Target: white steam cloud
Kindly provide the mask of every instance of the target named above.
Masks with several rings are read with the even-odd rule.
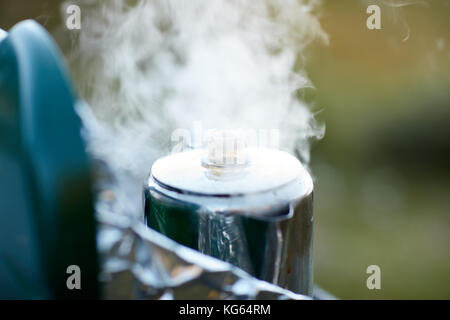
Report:
[[[121,175],[131,176],[136,183],[132,190],[140,198],[140,188],[155,159],[171,151],[171,133],[178,128],[190,129],[195,121],[200,121],[204,128],[228,128],[279,129],[281,148],[298,154],[306,163],[309,159],[309,139],[323,136],[323,127],[316,124],[312,113],[305,104],[296,97],[297,90],[311,85],[296,63],[307,45],[315,39],[326,40],[314,11],[317,5],[315,1],[281,0],[248,1],[238,0],[217,0],[91,1],[70,1],[81,6],[82,25],[68,57],[79,93],[89,106],[79,110],[88,135],[90,151],[94,157],[103,160],[119,180]]]

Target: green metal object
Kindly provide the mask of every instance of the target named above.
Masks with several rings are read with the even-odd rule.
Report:
[[[89,162],[80,133],[81,123],[74,109],[76,98],[60,53],[48,34],[40,25],[32,21],[26,21],[16,24],[4,38],[0,33],[0,299],[49,299],[98,298],[98,267],[95,236],[96,229],[94,215],[92,185]],[[66,269],[71,265],[79,266],[81,273],[81,289],[69,289],[66,282],[70,275]]]
[[[212,140],[210,148],[193,150],[171,155],[158,160],[152,165],[151,173],[143,190],[145,218],[148,226],[181,244],[232,264],[260,279],[273,283],[297,293],[311,296],[313,288],[312,259],[313,213],[313,185],[311,177],[296,158],[284,152],[268,149],[239,147],[246,144],[240,142],[239,138],[227,138],[227,133],[219,132]]]
[[[203,209],[198,204],[182,201],[165,195],[163,191],[155,185],[144,190],[145,216],[147,225],[179,243],[196,250],[201,250],[199,240],[201,237],[201,232],[206,230],[210,232],[219,229],[234,233],[230,228],[235,228],[234,234],[239,233],[237,240],[242,242],[235,250],[246,246],[248,250],[249,259],[241,259],[243,256],[234,256],[227,251],[222,251],[223,241],[220,236],[212,234],[208,239],[208,254],[215,257],[241,267],[246,271],[258,278],[264,278],[262,267],[267,256],[265,252],[268,246],[267,240],[272,232],[271,224],[277,220],[282,221],[287,218],[282,215],[274,218],[265,216],[259,217],[240,215],[236,215],[232,225],[227,225],[225,221],[217,217],[212,219],[205,213],[203,216],[199,213]],[[221,213],[222,216],[227,213]],[[200,221],[203,217],[204,221]]]

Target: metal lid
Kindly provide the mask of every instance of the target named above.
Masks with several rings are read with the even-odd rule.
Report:
[[[153,165],[151,173],[155,180],[169,188],[184,192],[207,195],[239,195],[262,192],[278,188],[295,180],[300,180],[300,193],[308,193],[312,188],[312,181],[310,176],[298,159],[286,152],[273,149],[257,148],[245,148],[247,162],[245,166],[204,166],[204,159],[210,155],[210,150],[201,149],[174,154],[157,160]]]

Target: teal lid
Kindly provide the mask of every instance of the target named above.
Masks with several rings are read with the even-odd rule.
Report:
[[[91,173],[84,143],[80,135],[81,123],[74,109],[76,101],[62,57],[47,32],[34,21],[24,21],[13,27],[8,34],[0,31],[0,298],[6,299],[55,298],[59,299],[86,298],[98,298],[98,268],[95,235],[96,228],[95,223]],[[81,289],[69,289],[66,281],[73,283],[71,264],[80,268]]]

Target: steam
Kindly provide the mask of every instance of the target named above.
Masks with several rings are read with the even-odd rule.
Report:
[[[169,153],[172,146],[171,133],[178,128],[191,129],[194,122],[200,122],[203,128],[264,129],[279,129],[280,148],[295,153],[305,162],[309,162],[309,140],[323,136],[324,128],[316,123],[314,116],[305,103],[296,98],[297,89],[313,86],[301,70],[295,70],[297,62],[307,45],[316,39],[327,40],[314,13],[317,1],[277,0],[252,1],[234,0],[216,0],[94,1],[83,0],[73,2],[81,7],[82,27],[67,57],[69,61],[79,94],[88,104],[78,109],[84,124],[91,154],[106,163],[119,181],[124,177],[132,177],[129,190],[139,196],[142,183],[149,172],[154,159]]]
[[[430,6],[428,2],[423,0],[407,1],[385,0],[377,0],[378,3],[389,8],[390,8],[390,14],[393,21],[395,24],[398,20],[402,24],[405,30],[405,34],[402,40],[404,42],[409,40],[411,31],[409,25],[407,21],[399,11],[401,8],[409,6],[420,5],[426,7]],[[364,2],[368,3],[371,1],[366,1]]]

